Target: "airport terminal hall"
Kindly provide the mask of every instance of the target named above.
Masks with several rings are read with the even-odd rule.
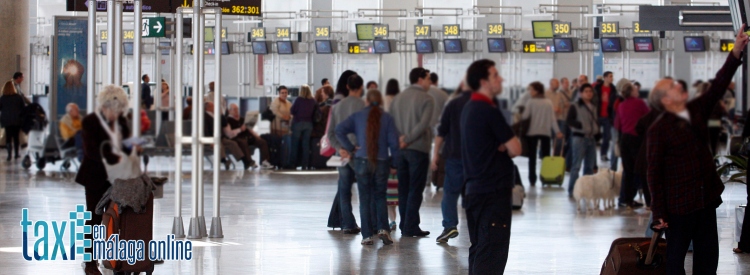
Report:
[[[0,275],[45,274],[124,275],[147,274],[455,274],[464,275],[523,274],[649,274],[750,275],[750,188],[747,171],[750,159],[750,0],[39,0],[0,0],[0,99]]]

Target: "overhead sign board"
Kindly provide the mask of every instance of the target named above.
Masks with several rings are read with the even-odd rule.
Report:
[[[373,25],[372,30],[373,28],[373,37],[376,38],[387,38],[389,34],[389,26],[386,24],[381,24],[377,25]]]
[[[141,36],[146,38],[155,37],[165,37],[166,30],[165,17],[156,17],[152,18],[142,18],[142,27]]]
[[[571,33],[571,23],[569,22],[562,22],[556,21],[554,22],[553,23],[553,31],[554,35],[570,35]]]
[[[735,41],[731,39],[721,39],[720,42],[720,51],[723,52],[730,52],[733,50],[735,43]]]
[[[133,30],[124,30],[123,33],[123,40],[133,40],[135,37],[135,31]],[[100,40],[108,40],[108,31],[106,30],[102,30],[100,33]]]
[[[501,36],[504,35],[505,28],[505,24],[503,23],[488,23],[487,26],[487,35],[497,35]]]
[[[369,42],[360,42],[356,43],[348,43],[348,53],[351,54],[373,54],[374,52],[373,43]]]
[[[215,8],[217,7],[222,9],[222,14],[229,15],[240,15],[257,16],[261,15],[261,0],[204,0],[204,7],[211,8]],[[172,0],[172,13],[176,12],[177,8],[182,7],[192,7],[193,0]],[[165,0],[157,0],[161,2]]]
[[[443,25],[443,36],[459,36],[460,34],[460,26],[457,24],[452,24],[450,25]]]
[[[415,37],[430,37],[431,31],[431,25],[415,25]]]
[[[314,27],[315,31],[314,33],[316,38],[330,37],[330,26],[320,26],[318,27]]]
[[[290,38],[290,32],[291,32],[289,27],[282,27],[284,28],[278,27],[280,28],[276,28],[276,37],[279,38]]]
[[[554,51],[554,44],[550,41],[522,41],[523,51],[525,53],[553,53]]]
[[[600,28],[601,26],[601,33],[604,34],[611,34],[615,35],[619,33],[619,22],[602,22]]]
[[[651,33],[651,31],[649,30],[642,29],[641,26],[640,22],[636,21],[634,21],[633,24],[633,32],[636,33]]]
[[[142,12],[165,13],[169,13],[177,9],[170,6],[170,1],[162,0],[142,0]],[[78,11],[83,12],[88,11],[89,0],[66,0],[66,11]],[[96,5],[96,11],[107,11],[107,0],[97,0]],[[134,12],[134,6],[133,1],[124,1],[123,6],[123,10],[126,12]],[[180,3],[186,0],[179,0]]]

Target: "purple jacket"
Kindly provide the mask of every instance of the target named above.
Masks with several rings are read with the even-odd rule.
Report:
[[[293,118],[293,125],[302,122],[313,122],[313,120],[317,106],[317,102],[313,99],[302,98],[300,97],[295,100],[290,111]]]

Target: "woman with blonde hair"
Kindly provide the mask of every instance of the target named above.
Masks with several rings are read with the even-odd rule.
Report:
[[[318,110],[318,106],[316,101],[313,97],[309,86],[303,85],[300,89],[299,97],[294,102],[290,111],[292,118],[292,123],[291,127],[292,133],[292,142],[290,168],[295,168],[300,164],[303,170],[309,169],[310,151],[310,144],[311,136],[315,114]],[[302,151],[300,155],[300,146]],[[301,156],[301,160],[297,159]]]
[[[110,166],[121,161],[119,156],[113,153],[113,149],[117,148],[127,156],[133,150],[141,151],[138,147],[131,148],[124,146],[123,141],[131,135],[127,120],[124,115],[128,110],[128,97],[122,88],[114,85],[108,85],[98,94],[96,111],[86,116],[83,120],[82,125],[83,151],[84,157],[75,181],[84,186],[87,211],[91,211],[91,220],[86,221],[86,225],[102,224],[102,215],[97,214],[94,210],[97,204],[112,184],[108,179],[108,174],[104,164],[105,160]],[[95,261],[86,263],[85,270],[87,274],[101,274]],[[91,235],[87,234],[85,239],[91,239]],[[90,248],[85,252],[90,252]]]
[[[2,89],[2,96],[0,96],[0,124],[5,130],[5,136],[6,146],[8,153],[7,159],[9,162],[12,158],[12,148],[15,152],[15,159],[19,158],[20,135],[22,120],[22,113],[26,104],[23,96],[17,93],[15,86],[11,80],[5,83]]]

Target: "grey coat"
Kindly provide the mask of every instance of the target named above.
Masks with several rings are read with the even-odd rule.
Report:
[[[595,138],[599,133],[598,117],[596,113],[597,108],[591,104],[585,104],[582,100],[578,100],[576,103],[572,104],[567,115],[566,121],[572,132],[574,134],[582,135],[588,138]]]

